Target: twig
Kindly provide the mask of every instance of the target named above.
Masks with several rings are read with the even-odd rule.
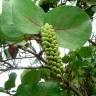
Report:
[[[82,95],[76,87],[72,84],[70,84],[72,83],[66,80],[64,80],[65,84],[67,84],[70,89],[78,95],[76,96],[82,96]]]
[[[7,64],[10,68],[14,68],[13,67],[9,62],[4,61],[3,60],[4,64]]]
[[[14,95],[12,94],[8,91],[7,90],[3,93],[9,94],[10,96]]]
[[[89,39],[88,41],[93,45],[96,46],[96,43]]]
[[[64,79],[63,76],[63,75],[62,73],[61,80],[63,81],[64,87],[68,88],[69,90],[69,87],[71,91],[72,90],[75,94],[76,92],[77,96],[82,96],[82,95],[76,87],[77,86],[75,86],[70,82],[69,81]],[[66,86],[65,87],[65,85],[66,85]]]
[[[0,69],[0,71],[6,71],[15,70],[28,69],[35,69],[44,68],[48,68],[48,66],[41,65],[43,66],[39,66],[33,67],[34,66],[24,67],[13,67],[4,69]]]
[[[14,58],[18,60],[19,59],[24,59],[31,58],[35,58],[35,56],[30,56],[26,57]],[[0,62],[3,62],[12,60],[12,58],[10,59],[1,60]]]
[[[40,54],[35,53],[30,50],[25,48],[26,47],[20,46],[19,47],[19,48],[32,54],[36,57],[37,57],[38,60],[40,60],[46,64],[46,62],[42,57]]]

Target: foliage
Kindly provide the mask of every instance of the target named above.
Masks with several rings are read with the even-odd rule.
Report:
[[[5,82],[5,85],[4,83],[5,90],[9,90],[14,87],[15,87],[16,74],[17,73],[12,73],[9,75],[9,79]]]
[[[91,34],[92,28],[92,22],[93,18],[92,17],[96,10],[95,7],[96,2],[93,0],[77,0],[77,2],[74,0],[67,0],[63,2],[63,0],[41,0],[37,2],[39,0],[3,0],[2,11],[1,15],[0,16],[0,45],[2,50],[0,52],[0,72],[3,72],[18,69],[26,69],[22,72],[21,77],[21,83],[16,90],[12,89],[15,87],[15,81],[18,74],[14,73],[11,72],[9,75],[9,79],[5,82],[4,87],[0,87],[0,92],[2,92],[10,95],[11,96],[67,96],[95,96],[96,94],[96,45],[94,41],[90,40],[89,39]],[[20,59],[20,60],[25,58],[31,58],[31,62],[30,66],[19,66],[19,64],[16,64],[16,60]],[[65,54],[61,59],[59,52],[58,47],[68,48],[70,50],[68,54]],[[38,53],[36,49],[36,48],[37,47],[32,45],[33,40],[34,40],[38,43],[40,51]],[[68,1],[71,2],[75,2],[77,6],[75,6],[69,5],[71,6],[66,5]],[[83,46],[88,39],[91,44],[85,47]],[[21,56],[20,58],[21,54],[21,53],[26,55],[22,57]],[[40,63],[39,66],[35,64]],[[34,64],[31,64],[33,60]]]
[[[29,0],[24,1],[20,0],[4,0],[3,3],[3,10],[1,16],[1,33],[4,33],[2,34],[1,35],[1,39],[7,43],[12,43],[21,42],[21,40],[28,40],[33,37],[28,36],[34,34],[41,32],[40,31],[40,27],[45,23],[47,23],[52,24],[56,31],[57,35],[58,41],[61,47],[74,48],[80,47],[81,45],[85,43],[85,41],[89,38],[91,30],[91,23],[89,18],[82,10],[77,8],[78,7],[66,6],[56,8],[51,11],[50,11],[44,15],[44,13],[41,9],[34,5],[34,3]],[[64,23],[61,21],[64,17],[65,18]],[[87,27],[80,26],[84,24]],[[73,41],[72,45],[69,43],[72,41]],[[71,16],[70,13],[70,11],[72,11],[73,11],[71,14]],[[71,17],[68,18],[65,17],[70,16]],[[80,37],[82,34],[82,40]],[[59,14],[59,13],[63,13],[64,14]],[[74,41],[74,37],[75,35],[75,39]],[[76,46],[71,46],[73,45],[75,45]],[[67,11],[65,10],[69,10],[69,11]],[[53,18],[52,20],[50,19]],[[12,7],[13,6],[15,7]],[[12,34],[13,33],[15,34]]]

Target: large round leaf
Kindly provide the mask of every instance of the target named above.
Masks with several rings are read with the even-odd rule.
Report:
[[[48,82],[40,82],[37,87],[38,87],[37,90],[39,91],[38,95],[34,95],[37,96],[61,96],[60,86],[58,86],[58,83],[54,81],[55,82],[51,81],[46,81]],[[36,94],[36,91],[34,91],[34,94]],[[33,90],[35,87],[34,85]]]
[[[31,90],[31,85],[20,84],[22,85],[18,85],[20,86],[18,87],[15,95],[12,96],[33,96]]]
[[[47,82],[41,82],[38,84],[32,85],[34,86],[30,85],[25,85],[21,84],[18,88],[15,95],[13,96],[62,96],[61,93],[60,86],[57,86],[59,85],[55,82],[51,81]]]
[[[15,41],[15,42],[19,41],[23,39],[23,35],[28,34],[28,35],[33,34],[35,34],[39,32],[40,28],[43,24],[43,11],[35,5],[32,1],[33,0],[3,0],[3,10],[1,16],[1,29],[3,32],[3,33],[8,41]]]
[[[2,31],[1,28],[1,15],[0,17],[0,45],[4,44],[5,42],[5,36]]]
[[[49,23],[49,24],[53,25],[54,29],[55,28],[57,35],[58,42],[61,47],[72,48],[77,48],[84,44],[88,39],[91,33],[91,22],[87,14],[82,10],[76,7],[70,6],[62,6],[64,7],[59,7],[52,10],[47,13],[46,14],[45,19],[45,23]]]
[[[21,81],[23,84],[27,84],[31,85],[39,82],[41,78],[40,77],[40,70],[33,69],[31,70],[24,70],[22,74],[21,75]]]

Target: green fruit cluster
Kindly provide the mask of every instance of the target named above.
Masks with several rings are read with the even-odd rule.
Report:
[[[61,74],[63,67],[62,61],[60,57],[60,53],[58,49],[58,46],[57,39],[55,31],[52,26],[53,25],[49,25],[47,22],[45,25],[41,27],[41,33],[42,39],[41,37],[42,41],[42,46],[44,50],[46,55],[46,59],[47,63],[50,68],[52,72],[52,74],[53,74],[58,77],[62,76],[61,75]]]

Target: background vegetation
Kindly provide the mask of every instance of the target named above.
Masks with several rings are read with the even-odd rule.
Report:
[[[94,34],[93,32],[92,34],[92,21],[93,23],[95,17],[93,17],[96,11],[96,1],[94,0],[38,0],[33,0],[35,1],[29,0],[3,0],[2,10],[2,14],[0,16],[0,73],[6,72],[6,71],[10,72],[9,77],[9,79],[4,83],[4,87],[0,87],[0,92],[2,92],[10,95],[11,96],[96,96],[96,44],[95,42],[96,38]],[[42,36],[41,27],[45,25],[45,23],[50,23],[48,24],[52,25],[56,32],[58,47],[66,48],[69,49],[69,53],[64,55],[61,59],[63,63],[63,70],[60,74],[60,76],[57,76],[57,70],[54,69],[54,68],[53,64],[51,69],[49,66],[46,60],[46,52],[44,48],[42,46]],[[21,69],[25,69],[21,75],[21,83],[16,90],[12,89],[15,87],[15,81],[18,74],[15,73],[10,70],[23,70]],[[27,59],[26,64],[28,60],[32,63],[28,64],[24,65],[20,63],[23,59]],[[33,46],[33,42],[38,45]],[[56,71],[56,74],[51,73],[54,71]],[[83,45],[87,42],[87,46]],[[37,50],[37,46],[39,46],[38,52]],[[70,5],[66,5],[69,4],[70,2]]]

